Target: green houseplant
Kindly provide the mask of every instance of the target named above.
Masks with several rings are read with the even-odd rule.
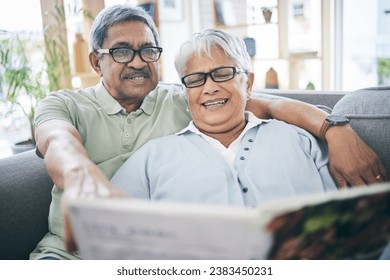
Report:
[[[377,63],[378,85],[386,85],[390,83],[390,59],[388,58],[378,58]]]
[[[264,19],[266,23],[270,23],[272,16],[272,7],[261,7],[262,12]]]
[[[31,132],[31,138],[13,146],[14,153],[35,147],[35,138],[34,127],[35,109],[39,101],[45,98],[49,92],[58,90],[61,88],[67,88],[71,86],[71,75],[67,42],[66,38],[67,34],[64,6],[56,2],[54,5],[47,7],[45,13],[45,19],[43,31],[43,38],[35,39],[32,33],[14,33],[0,30],[0,102],[7,104],[10,112],[17,110],[22,111],[24,115],[28,120]],[[33,53],[40,57],[40,61],[33,62],[31,58]],[[24,144],[28,147],[19,150],[20,144]]]
[[[28,120],[31,132],[31,138],[18,144],[28,145],[30,149],[35,146],[34,129],[34,125],[35,109],[38,102],[45,97],[49,89],[48,84],[44,82],[44,70],[42,66],[38,66],[29,60],[29,54],[32,48],[37,47],[31,39],[31,34],[13,33],[2,30],[0,33],[0,83],[2,87],[2,95],[0,101],[9,105],[8,107],[11,112],[17,110],[21,110]]]

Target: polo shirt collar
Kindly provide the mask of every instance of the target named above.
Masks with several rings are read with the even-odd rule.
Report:
[[[146,95],[140,107],[140,108],[146,115],[151,116],[157,103],[156,100],[158,93],[159,89],[158,85],[155,89]]]
[[[266,123],[270,121],[269,119],[261,119],[256,117],[252,112],[246,111],[245,113],[245,117],[248,123],[246,129],[247,130],[248,130],[253,127],[261,125],[262,123]],[[194,124],[193,121],[190,121],[189,125],[187,127],[180,131],[175,134],[178,135],[183,134],[188,131],[198,134],[202,134]]]
[[[102,81],[100,81],[95,87],[95,91],[96,97],[99,102],[100,105],[105,111],[108,115],[113,115],[118,113],[121,112],[126,114],[127,112],[126,111],[115,98],[113,98],[104,86]],[[140,110],[144,112],[145,114],[150,115],[152,114],[155,104],[152,99],[153,99],[152,95],[150,92],[145,98],[142,104],[141,105]]]
[[[95,91],[96,97],[100,105],[108,115],[113,115],[125,110],[119,103],[117,100],[112,97],[104,86],[101,80],[95,87]]]

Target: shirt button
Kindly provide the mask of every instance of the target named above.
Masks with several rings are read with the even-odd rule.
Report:
[[[248,139],[248,142],[253,142],[253,139]]]
[[[129,138],[130,137],[130,133],[126,133],[124,134],[125,138]]]
[[[250,149],[247,147],[245,147],[244,150],[247,151]]]
[[[245,193],[249,192],[248,191],[248,188],[244,188],[241,190]]]
[[[244,160],[246,158],[242,156],[241,155],[240,160]]]

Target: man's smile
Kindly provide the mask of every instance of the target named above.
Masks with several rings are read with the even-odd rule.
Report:
[[[148,77],[142,76],[135,76],[131,77],[125,76],[123,77],[122,78],[122,79],[129,80],[144,80]]]

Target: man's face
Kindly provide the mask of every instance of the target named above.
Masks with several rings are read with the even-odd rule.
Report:
[[[115,62],[110,54],[105,54],[98,62],[99,66],[98,71],[102,77],[104,85],[108,91],[125,109],[127,105],[141,103],[145,96],[157,86],[158,82],[158,71],[157,62],[144,62],[137,53],[130,63],[119,63]],[[147,46],[156,46],[153,34],[150,28],[144,23],[135,21],[122,23],[109,28],[106,39],[104,41],[102,48],[107,49],[121,47],[128,47],[137,50]]]

